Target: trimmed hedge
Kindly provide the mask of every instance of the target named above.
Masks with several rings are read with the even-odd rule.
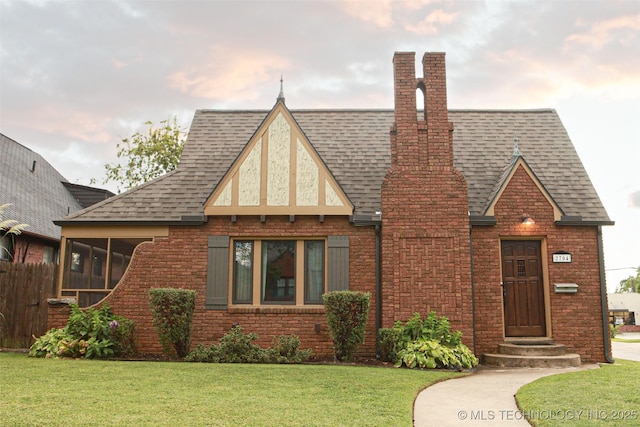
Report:
[[[358,346],[364,341],[365,329],[370,306],[370,293],[366,293],[353,291],[338,291],[328,293],[323,295],[323,299],[331,340],[332,338],[336,361],[351,361]]]
[[[151,310],[153,315],[153,324],[157,329],[160,341],[165,355],[172,357],[176,355],[181,358],[185,357],[189,352],[192,319],[195,307],[196,292],[192,290],[169,288],[152,288],[149,292]]]

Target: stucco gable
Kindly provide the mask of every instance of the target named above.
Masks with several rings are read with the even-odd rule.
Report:
[[[222,178],[205,204],[204,215],[352,215],[353,205],[325,163],[283,102],[279,100],[247,143],[239,155]]]

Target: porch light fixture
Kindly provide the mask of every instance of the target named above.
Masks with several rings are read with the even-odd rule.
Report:
[[[530,225],[535,224],[535,220],[532,217],[525,213],[526,214],[522,214],[521,219],[521,223],[526,225]]]

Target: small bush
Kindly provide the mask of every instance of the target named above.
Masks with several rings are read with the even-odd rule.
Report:
[[[31,347],[29,355],[35,357],[71,357],[102,358],[121,355],[128,356],[135,354],[135,347],[133,339],[134,322],[113,314],[110,306],[105,302],[98,310],[92,307],[85,310],[80,309],[77,304],[70,304],[71,311],[67,324],[63,329],[53,328],[44,335],[38,338]]]
[[[161,345],[165,354],[170,357],[176,355],[181,358],[185,357],[189,352],[192,317],[195,307],[195,302],[196,292],[192,290],[168,288],[154,288],[149,291],[151,309],[153,316],[153,324],[157,329]]]
[[[209,348],[201,344],[199,344],[185,357],[185,361],[190,362],[221,363],[220,353],[216,344],[212,344]]]
[[[380,357],[383,361],[394,362],[397,360],[397,353],[399,350],[402,334],[402,330],[397,328],[380,328],[378,334],[378,338]]]
[[[220,339],[219,344],[213,344],[209,347],[200,344],[185,357],[185,361],[192,362],[219,363],[300,363],[309,359],[312,350],[299,350],[300,342],[298,337],[294,335],[274,337],[273,348],[264,349],[253,343],[259,337],[252,333],[245,334],[241,326],[236,325]]]
[[[311,349],[301,350],[299,349],[300,345],[300,339],[295,335],[281,335],[273,339],[272,347],[268,349],[268,358],[271,363],[300,363],[309,359],[311,355]]]
[[[264,350],[260,347],[253,343],[258,338],[257,334],[252,333],[244,334],[242,326],[234,326],[230,331],[221,338],[218,346],[218,350],[220,355],[220,361],[224,363],[259,363],[266,360],[266,355]]]
[[[462,334],[458,331],[451,331],[449,321],[445,316],[439,317],[433,310],[424,320],[419,313],[415,313],[405,324],[399,321],[391,328],[379,330],[378,343],[382,360],[395,363],[396,367],[405,366],[412,368],[416,367],[423,368],[451,368],[460,369],[465,368],[469,369],[477,365],[479,361],[471,351],[461,341]]]
[[[619,331],[621,325],[616,325],[609,323],[610,338],[615,338]]]
[[[330,335],[333,343],[336,360],[341,361],[351,361],[358,346],[364,341],[365,329],[369,311],[370,303],[370,294],[368,293],[349,291],[337,291],[322,295],[325,308]]]

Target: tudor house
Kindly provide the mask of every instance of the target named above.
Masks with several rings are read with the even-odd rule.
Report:
[[[177,169],[153,181],[60,220],[63,243],[59,298],[76,300],[83,307],[108,301],[117,313],[137,322],[139,350],[149,353],[161,352],[147,299],[150,287],[181,287],[198,291],[191,338],[193,343],[214,343],[236,323],[259,335],[261,344],[269,344],[273,336],[295,333],[318,356],[332,355],[321,294],[343,289],[371,292],[372,305],[361,355],[375,355],[377,327],[387,327],[419,311],[423,316],[433,310],[449,318],[453,328],[463,331],[463,341],[479,355],[496,352],[500,344],[518,339],[555,340],[586,362],[610,361],[601,226],[612,224],[555,110],[447,110],[445,54],[428,52],[423,59],[423,77],[416,78],[414,53],[394,54],[395,110],[288,110],[282,91],[271,111],[197,110]],[[49,327],[64,325],[69,308],[59,304],[49,306]],[[424,100],[424,109],[416,107],[417,94]]]

